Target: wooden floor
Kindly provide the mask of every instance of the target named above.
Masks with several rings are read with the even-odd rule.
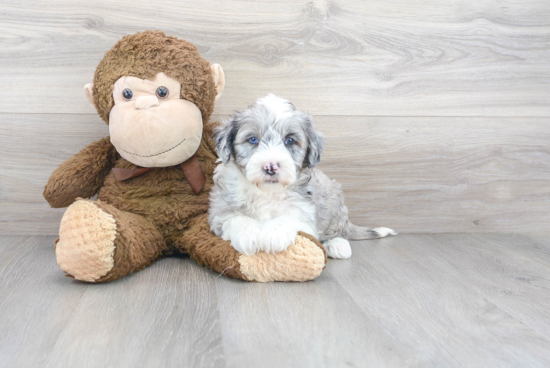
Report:
[[[550,236],[481,234],[477,235],[440,234],[436,235],[406,234],[375,241],[354,243],[352,260],[330,261],[324,273],[313,282],[260,284],[235,281],[201,268],[188,259],[174,258],[163,260],[143,271],[113,283],[97,285],[81,283],[63,276],[55,261],[52,236],[0,236],[0,367],[108,367],[158,366],[163,367],[258,367],[393,366],[492,367],[501,366],[550,367]]]
[[[0,9],[0,219],[0,367],[269,367],[382,366],[491,367],[550,367],[550,235],[495,235],[490,233],[530,233],[550,226],[550,0],[500,1],[318,0],[234,1],[208,0],[176,1],[70,0],[1,0]],[[221,277],[183,258],[167,259],[123,280],[103,285],[89,285],[66,278],[56,264],[52,245],[65,209],[51,209],[41,194],[53,169],[91,142],[108,135],[108,129],[81,93],[106,51],[125,35],[148,29],[159,29],[194,43],[207,61],[223,65],[227,86],[214,111],[213,121],[222,119],[268,93],[280,95],[314,116],[315,124],[327,139],[320,168],[342,184],[352,221],[362,225],[391,227],[401,233],[413,233],[366,243],[354,243],[352,260],[330,262],[321,277],[310,283],[244,283]],[[476,235],[423,234],[447,232],[480,234]]]

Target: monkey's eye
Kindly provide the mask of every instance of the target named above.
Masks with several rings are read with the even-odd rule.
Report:
[[[158,87],[156,91],[156,96],[160,99],[164,99],[168,97],[169,93],[169,91],[166,87],[162,86],[160,87]]]
[[[292,145],[296,142],[295,141],[293,138],[289,137],[287,137],[285,141],[285,145]]]
[[[133,93],[131,89],[127,88],[125,88],[122,93],[123,97],[125,100],[130,101],[132,99],[133,95]]]
[[[250,137],[248,141],[252,144],[258,144],[258,140],[257,137]]]

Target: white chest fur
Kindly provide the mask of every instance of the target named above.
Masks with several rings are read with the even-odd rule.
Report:
[[[316,229],[315,222],[315,206],[313,202],[310,198],[306,198],[294,191],[282,188],[274,188],[271,191],[261,190],[245,178],[237,166],[232,162],[225,165],[220,165],[215,169],[214,180],[217,186],[221,189],[219,194],[223,193],[223,202],[233,211],[252,218],[262,223],[266,222],[280,216],[289,216],[306,223],[313,229]]]

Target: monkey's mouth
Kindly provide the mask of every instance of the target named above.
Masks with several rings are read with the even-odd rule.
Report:
[[[186,139],[183,139],[183,140],[174,146],[170,148],[159,153],[154,154],[150,155],[142,155],[130,152],[121,148],[118,148],[122,151],[124,151],[124,152],[134,156],[148,158],[158,156],[168,152],[176,148],[185,142]]]

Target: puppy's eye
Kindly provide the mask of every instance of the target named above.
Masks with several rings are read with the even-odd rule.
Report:
[[[293,138],[289,137],[287,137],[285,141],[285,145],[292,145],[296,142],[295,141]]]
[[[258,140],[257,137],[252,137],[248,139],[249,143],[254,144],[258,144]]]
[[[131,89],[127,88],[125,88],[122,93],[123,98],[128,101],[130,101],[132,99],[133,95],[133,93]]]
[[[164,99],[168,97],[169,93],[169,91],[166,87],[162,86],[160,87],[158,87],[156,91],[156,96],[160,99]]]

